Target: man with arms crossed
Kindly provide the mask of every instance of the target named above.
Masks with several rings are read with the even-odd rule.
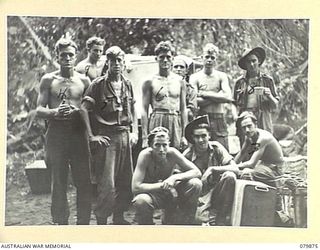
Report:
[[[42,78],[40,84],[40,92],[38,100],[37,116],[48,120],[48,129],[46,135],[46,161],[48,168],[52,170],[53,183],[51,212],[54,224],[63,225],[68,225],[69,210],[68,205],[67,192],[69,165],[70,164],[74,182],[77,189],[77,224],[89,224],[91,209],[91,189],[89,163],[89,147],[85,127],[81,118],[79,110],[81,100],[85,90],[90,84],[90,79],[79,73],[74,71],[74,65],[76,58],[77,46],[73,41],[61,38],[55,45],[55,50],[60,68],[58,71],[46,74]]]
[[[98,194],[96,207],[94,211],[99,225],[106,225],[108,221],[108,217],[113,213],[113,224],[129,224],[124,218],[124,211],[127,210],[132,198],[131,187],[132,172],[133,168],[132,164],[131,147],[137,143],[138,137],[138,131],[134,97],[131,82],[125,78],[122,74],[124,66],[124,52],[117,46],[111,46],[106,52],[108,66],[108,70],[107,74],[94,80],[87,90],[81,106],[89,137],[89,141],[97,146],[97,151],[95,155],[95,169],[97,177],[97,188]],[[98,123],[97,135],[93,135],[88,118],[88,111],[92,111]]]
[[[105,45],[105,40],[98,37],[92,37],[87,40],[86,45],[87,50],[88,54],[87,58],[77,64],[76,69],[77,72],[84,74],[89,77],[92,82],[95,78],[96,78],[104,74],[106,70],[106,60],[105,56],[102,56],[104,47]]]
[[[198,94],[198,98],[197,98],[199,109],[199,115],[203,115],[208,114],[210,122],[210,136],[212,140],[220,142],[228,150],[228,133],[227,126],[224,115],[225,111],[224,107],[224,103],[231,102],[231,90],[228,82],[228,78],[226,73],[214,69],[214,66],[218,52],[218,48],[210,42],[209,44],[205,45],[203,53],[203,62],[204,68],[200,71],[190,76],[190,83],[196,90]]]
[[[188,225],[193,224],[198,202],[198,198],[201,192],[201,181],[198,179],[201,174],[199,170],[193,163],[189,161],[176,149],[169,146],[169,137],[168,130],[163,127],[156,127],[148,136],[149,147],[141,151],[138,158],[137,165],[133,174],[132,187],[133,193],[136,195],[133,201],[133,204],[136,210],[136,217],[138,224],[154,224],[152,219],[154,209],[161,208],[165,208],[165,224],[183,224]],[[174,221],[175,215],[176,203],[181,211],[181,221]],[[181,172],[173,174],[177,164]]]
[[[202,192],[204,203],[202,210],[203,211],[209,208],[213,208],[216,214],[215,221],[215,225],[228,225],[227,216],[231,215],[232,204],[233,204],[236,174],[231,171],[224,172],[221,176],[213,171],[214,166],[218,167],[231,164],[235,165],[233,158],[223,146],[218,141],[209,141],[209,120],[207,115],[196,118],[186,126],[185,132],[186,138],[190,144],[189,148],[183,153],[187,159],[193,162],[200,170],[202,174],[201,180],[203,185]],[[210,225],[213,221],[209,221]]]
[[[173,56],[173,48],[170,42],[160,42],[155,49],[156,59],[159,65],[159,73],[155,75],[152,79],[148,80],[143,83],[142,90],[143,105],[141,114],[142,130],[142,146],[143,148],[147,147],[147,137],[148,131],[150,131],[154,128],[159,126],[166,127],[169,131],[169,135],[171,139],[171,146],[172,146],[178,149],[186,147],[187,143],[184,134],[184,128],[187,122],[186,99],[186,87],[184,82],[181,77],[171,72]],[[150,104],[153,111],[149,119],[149,108]]]

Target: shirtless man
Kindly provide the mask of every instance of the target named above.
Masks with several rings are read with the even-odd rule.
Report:
[[[224,103],[231,102],[231,91],[226,73],[214,69],[214,65],[218,52],[218,48],[210,42],[204,48],[203,57],[203,61],[204,69],[190,76],[190,83],[196,90],[198,94],[198,98],[197,98],[199,109],[199,115],[203,115],[208,114],[210,122],[210,132],[211,140],[218,141],[228,150],[228,134],[227,125],[224,116],[225,111],[224,108]]]
[[[270,132],[257,128],[257,119],[252,112],[244,111],[239,117],[239,123],[245,135],[244,143],[240,151],[235,158],[236,165],[232,166],[223,166],[219,168],[214,167],[212,171],[221,171],[229,170],[240,173],[241,178],[249,179],[262,182],[271,186],[276,187],[276,178],[281,175],[283,162],[284,162],[282,150],[280,145],[273,135]],[[243,160],[249,157],[249,160],[245,161]]]
[[[187,81],[188,65],[186,61],[183,56],[176,56],[173,61],[173,69],[172,71],[177,74],[180,75],[185,82],[186,86],[186,104],[187,108],[188,120],[189,121],[193,120],[196,116],[197,106],[197,94],[194,87]]]
[[[148,136],[149,147],[140,152],[135,170],[133,175],[132,184],[133,193],[136,195],[133,201],[133,204],[136,210],[136,216],[138,223],[143,225],[148,224],[154,224],[152,219],[154,209],[161,208],[165,208],[165,223],[170,224],[193,224],[197,207],[198,198],[201,192],[202,185],[200,180],[201,172],[193,163],[189,161],[176,149],[169,146],[169,140],[168,129],[161,127],[156,127]],[[181,212],[182,221],[174,222],[174,213],[177,204]],[[177,164],[181,173],[172,174]]]
[[[95,78],[96,78],[104,74],[106,70],[106,57],[102,56],[104,47],[105,45],[105,40],[98,37],[92,37],[87,40],[86,45],[86,49],[87,47],[88,54],[87,58],[77,64],[76,69],[77,72],[84,74],[89,77],[92,82]]]
[[[72,41],[67,39],[60,39],[55,46],[57,60],[60,65],[60,69],[54,72],[46,74],[42,77],[40,84],[40,92],[38,100],[37,116],[48,120],[48,129],[46,135],[46,161],[48,168],[52,170],[53,183],[51,212],[54,224],[63,225],[68,224],[69,212],[67,194],[67,184],[69,168],[70,164],[74,182],[77,189],[77,224],[89,224],[91,209],[91,192],[89,162],[89,147],[85,128],[80,116],[79,109],[83,93],[90,83],[90,80],[82,74],[74,71],[74,65],[76,58],[77,45]]]
[[[107,70],[106,56],[102,56],[105,44],[105,40],[101,38],[97,37],[90,37],[86,42],[86,46],[88,55],[87,58],[78,63],[75,69],[78,72],[84,74],[89,77],[91,81],[105,74]],[[97,158],[96,155],[97,149],[91,144],[91,177],[93,185],[93,195],[96,196],[96,162]],[[95,115],[91,112],[89,112],[89,118],[92,132],[95,136],[98,132],[98,122],[95,117]]]
[[[184,82],[179,75],[177,75],[171,72],[173,55],[173,50],[172,45],[168,42],[160,42],[155,49],[156,59],[159,65],[159,73],[152,78],[144,82],[142,88],[143,107],[141,112],[142,134],[142,146],[143,148],[147,147],[147,137],[148,131],[150,131],[154,128],[159,126],[166,127],[169,131],[172,146],[178,149],[187,147],[187,142],[184,136],[184,129],[187,121],[186,100],[186,87]],[[149,106],[151,105],[153,111],[149,120]]]

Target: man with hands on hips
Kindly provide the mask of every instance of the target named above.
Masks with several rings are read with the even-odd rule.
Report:
[[[124,67],[124,58],[125,54],[122,49],[117,46],[113,46],[106,50],[108,69],[106,75],[96,78],[92,83],[87,90],[81,106],[83,115],[88,132],[90,143],[96,147],[95,160],[95,166],[98,196],[97,199],[97,205],[94,211],[97,220],[97,224],[105,226],[108,222],[108,217],[113,213],[113,224],[120,225],[129,224],[124,218],[124,211],[127,210],[132,198],[131,184],[133,168],[132,163],[131,148],[138,142],[138,124],[136,115],[135,102],[131,82],[122,75]],[[92,132],[88,116],[89,110],[95,116],[98,126],[96,136]]]

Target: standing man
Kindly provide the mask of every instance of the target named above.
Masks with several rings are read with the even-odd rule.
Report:
[[[165,208],[165,222],[168,224],[183,224],[188,225],[193,224],[197,207],[198,199],[201,192],[201,181],[198,179],[201,174],[199,170],[193,163],[189,161],[176,149],[169,146],[169,131],[163,127],[156,127],[148,136],[148,141],[149,147],[140,152],[135,170],[133,175],[132,186],[133,193],[136,195],[133,201],[133,204],[136,210],[136,217],[139,224],[143,225],[150,224],[154,224],[152,219],[154,209],[161,208]],[[181,212],[182,222],[175,222],[175,211],[177,205]],[[177,164],[181,172],[173,174]]]
[[[159,66],[159,73],[155,75],[152,79],[148,80],[143,83],[142,90],[143,105],[141,114],[142,132],[142,146],[143,148],[147,147],[147,139],[148,131],[150,131],[154,128],[159,126],[166,127],[169,131],[169,135],[171,139],[171,146],[172,146],[178,149],[183,148],[187,146],[187,142],[184,136],[184,128],[187,122],[186,99],[186,87],[184,82],[181,77],[171,72],[173,56],[173,48],[170,42],[160,42],[155,49],[156,59]],[[153,111],[149,119],[149,108],[150,104]]]
[[[199,108],[199,115],[203,115],[208,114],[210,123],[210,134],[211,140],[220,142],[228,150],[228,130],[224,115],[225,111],[224,107],[224,103],[231,102],[231,91],[226,73],[214,69],[214,66],[218,52],[218,48],[210,42],[204,47],[203,56],[203,70],[202,70],[190,76],[190,84],[196,89],[198,97],[197,99]]]
[[[88,55],[87,58],[77,64],[76,69],[77,72],[84,74],[89,77],[91,81],[100,76],[105,74],[107,69],[106,64],[106,57],[102,56],[105,44],[105,40],[98,37],[90,37],[86,42],[86,46]]]
[[[188,65],[186,61],[183,56],[176,56],[173,61],[173,72],[181,76],[184,81],[186,85],[186,104],[187,108],[188,120],[189,121],[193,120],[194,117],[196,117],[197,107],[197,94],[194,87],[187,81],[188,67]]]
[[[273,133],[272,118],[272,110],[276,108],[279,101],[279,97],[276,91],[275,85],[272,78],[264,73],[260,72],[260,68],[266,57],[265,50],[259,46],[253,49],[246,49],[238,62],[239,68],[246,70],[246,75],[237,80],[235,85],[234,94],[235,105],[237,106],[239,114],[245,111],[249,111],[253,113],[257,119],[257,127]],[[237,132],[242,145],[244,138],[244,136],[239,129]]]
[[[190,144],[189,148],[183,153],[187,159],[193,162],[200,170],[202,174],[201,180],[203,186],[202,191],[202,195],[210,194],[205,197],[209,197],[205,202],[203,209],[213,208],[216,213],[216,225],[228,225],[227,216],[230,216],[233,203],[235,186],[236,174],[232,171],[227,171],[220,175],[213,171],[215,165],[218,168],[225,165],[235,165],[233,158],[223,146],[218,141],[209,141],[210,136],[209,133],[209,120],[207,115],[196,118],[186,126],[185,132],[186,138]]]
[[[90,79],[79,73],[74,71],[74,66],[76,58],[77,46],[72,40],[62,38],[55,44],[55,50],[60,69],[54,72],[46,74],[42,77],[40,84],[40,92],[38,100],[37,116],[48,120],[48,129],[46,135],[46,163],[49,169],[51,169],[53,180],[51,213],[54,224],[63,225],[68,225],[69,212],[67,194],[69,163],[75,185],[77,189],[77,224],[89,224],[91,209],[91,190],[89,160],[89,148],[86,131],[79,111],[81,100],[85,90],[90,84]]]
[[[124,52],[117,46],[112,46],[106,52],[108,70],[106,75],[98,78],[89,86],[82,103],[82,109],[88,132],[90,143],[97,145],[96,159],[97,189],[98,192],[97,205],[94,212],[97,219],[97,224],[101,225],[105,225],[109,216],[113,213],[113,224],[130,224],[124,220],[123,213],[127,210],[132,198],[131,190],[132,166],[131,147],[137,143],[138,137],[138,131],[134,97],[131,83],[122,74],[124,66]],[[97,135],[93,135],[89,122],[88,113],[91,109],[98,122],[98,131]]]
[[[84,74],[89,77],[91,81],[92,81],[98,77],[104,75],[107,70],[106,57],[102,55],[104,50],[105,40],[101,38],[97,37],[90,37],[86,42],[87,54],[88,52],[87,58],[78,63],[76,67],[76,71],[80,73]],[[95,157],[96,151],[94,145],[91,148],[91,178],[93,186],[93,191],[94,197],[96,194],[96,173],[95,169],[96,161],[96,155]],[[95,115],[90,112],[89,117],[91,129],[93,134],[96,135],[98,131],[98,123],[96,120]]]

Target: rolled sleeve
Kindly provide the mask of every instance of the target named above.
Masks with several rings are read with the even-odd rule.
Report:
[[[224,146],[218,142],[214,141],[216,142],[213,142],[216,147],[218,152],[217,151],[217,156],[218,154],[220,159],[219,161],[221,165],[226,165],[230,164],[230,163],[233,159],[233,157],[232,157]]]

